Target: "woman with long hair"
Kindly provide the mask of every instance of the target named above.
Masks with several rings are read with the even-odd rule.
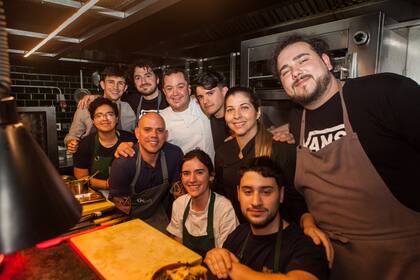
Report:
[[[216,184],[215,191],[224,195],[232,201],[236,214],[241,222],[245,221],[240,209],[237,197],[237,188],[239,181],[239,177],[238,172],[240,168],[247,160],[255,157],[266,156],[270,157],[283,171],[286,177],[286,184],[285,193],[291,192],[290,199],[286,203],[293,202],[296,198],[299,203],[299,209],[293,206],[292,211],[289,211],[284,215],[290,219],[298,222],[299,217],[306,209],[303,199],[293,188],[289,188],[293,183],[295,164],[295,146],[285,143],[273,141],[272,134],[268,132],[261,120],[262,114],[260,107],[260,101],[256,94],[250,88],[244,87],[234,87],[229,89],[225,96],[225,120],[233,134],[233,138],[223,144],[217,149],[215,158],[216,174]]]
[[[187,194],[181,196],[176,199],[173,204],[172,215],[171,221],[166,230],[171,234],[179,241],[194,251],[204,256],[208,250],[216,247],[220,248],[223,244],[229,234],[237,227],[238,223],[234,210],[230,201],[224,197],[212,191],[210,187],[214,179],[214,170],[212,162],[209,156],[201,150],[197,149],[189,152],[184,156],[181,167],[181,180]]]

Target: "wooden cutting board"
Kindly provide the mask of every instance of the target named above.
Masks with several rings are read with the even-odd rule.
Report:
[[[127,222],[97,231],[72,238],[70,242],[75,250],[88,262],[101,278],[106,279],[127,279],[146,280],[151,279],[155,271],[166,265],[179,262],[195,264],[201,263],[201,256],[181,244],[173,239],[160,232],[139,219],[135,219]]]
[[[98,211],[102,211],[110,209],[114,207],[115,205],[114,203],[108,200],[104,200],[106,201],[103,201],[87,204],[82,205],[82,216],[84,216]]]

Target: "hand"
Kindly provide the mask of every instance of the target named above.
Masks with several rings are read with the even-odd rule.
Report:
[[[287,124],[277,127],[273,127],[269,129],[269,132],[273,134],[273,140],[282,142],[286,142],[289,144],[294,144],[295,142],[295,140],[293,134],[290,133],[289,128],[289,124]]]
[[[215,275],[220,279],[224,279],[228,278],[230,271],[232,268],[232,263],[238,260],[231,252],[226,249],[222,248],[215,248],[209,251],[208,251],[204,260],[211,272]]]
[[[67,152],[71,154],[73,154],[77,152],[79,142],[81,142],[77,139],[72,139],[67,142]]]
[[[87,108],[92,101],[99,97],[99,95],[85,95],[78,103],[77,108],[83,109]]]
[[[121,143],[120,143],[115,152],[114,155],[115,158],[124,157],[133,157],[135,154],[133,147],[134,144],[131,142],[123,142]]]
[[[329,266],[331,269],[333,263],[334,257],[334,250],[331,242],[328,236],[321,230],[316,226],[308,226],[304,228],[304,234],[312,238],[313,242],[317,245],[321,245],[321,242],[325,249]]]

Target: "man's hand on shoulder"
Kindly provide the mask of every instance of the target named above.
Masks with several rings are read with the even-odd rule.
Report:
[[[320,245],[322,243],[323,247],[324,246],[329,266],[331,269],[333,263],[334,257],[334,249],[331,242],[329,238],[325,233],[325,232],[318,228],[315,221],[313,217],[310,213],[306,213],[302,215],[301,220],[301,226],[305,235],[311,238],[316,245]]]
[[[135,143],[129,142],[121,142],[118,146],[114,154],[115,159],[116,158],[123,157],[133,157],[135,154],[135,152],[133,148],[134,144]]]
[[[288,123],[281,126],[275,127],[271,127],[269,130],[269,132],[273,134],[273,140],[281,142],[286,142],[289,144],[294,144],[295,142],[294,136],[293,135],[289,130],[289,125]]]
[[[204,260],[211,272],[215,275],[220,279],[224,279],[228,278],[230,271],[232,268],[232,262],[238,262],[236,256],[226,249],[222,248],[215,248],[209,251],[208,251]]]
[[[101,96],[99,95],[85,95],[78,103],[77,108],[82,109],[83,109],[87,108],[92,101]]]

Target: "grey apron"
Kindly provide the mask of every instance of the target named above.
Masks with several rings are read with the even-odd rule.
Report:
[[[420,279],[420,214],[402,205],[392,194],[368,158],[350,124],[341,88],[340,93],[346,135],[323,148],[317,152],[312,152],[303,146],[306,110],[304,110],[301,122],[301,128],[299,145],[297,151],[295,186],[304,196],[310,212],[314,217],[319,227],[327,233],[332,240],[335,252],[335,257],[330,279],[338,279],[343,280],[350,279],[389,280],[394,279],[415,280]],[[418,182],[413,182],[413,187],[418,187]]]
[[[168,179],[168,172],[165,153],[160,150],[160,159],[163,181],[160,185],[154,186],[146,189],[138,193],[135,190],[135,186],[141,171],[141,154],[139,149],[136,164],[136,173],[130,185],[132,193],[131,201],[130,216],[143,219],[144,221],[161,231],[165,233],[169,221],[168,217],[162,204],[166,196],[169,192],[170,185]]]

